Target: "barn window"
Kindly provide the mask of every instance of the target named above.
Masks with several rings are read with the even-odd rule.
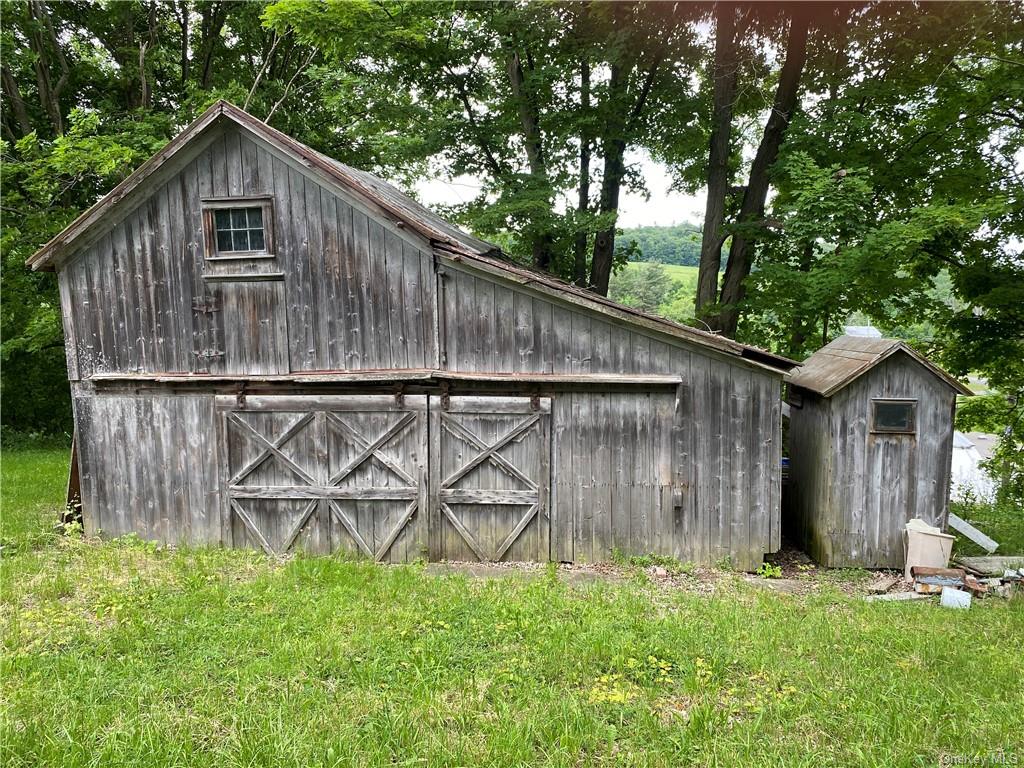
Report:
[[[204,201],[204,222],[207,232],[207,259],[262,258],[272,256],[271,219],[271,205],[269,199],[237,198]]]
[[[899,433],[914,433],[916,429],[916,401],[908,400],[873,400],[872,431],[876,432]]]

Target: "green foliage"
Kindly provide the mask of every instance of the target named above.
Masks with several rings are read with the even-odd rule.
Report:
[[[1015,500],[999,499],[992,502],[984,502],[967,496],[950,500],[950,511],[975,526],[998,542],[999,546],[996,555],[1024,555],[1024,509]],[[976,556],[989,554],[976,544],[952,530],[956,537],[954,544],[955,555]]]
[[[756,574],[762,578],[767,579],[777,579],[782,577],[782,570],[781,566],[766,562],[763,562],[757,569]]]
[[[645,226],[623,229],[620,236],[621,247],[628,250],[631,261],[653,262],[670,265],[698,266],[700,261],[701,237],[701,227],[688,222],[671,226]],[[722,269],[726,266],[728,250],[727,246],[722,247]]]
[[[611,558],[613,562],[619,565],[628,566],[643,569],[658,567],[662,568],[669,574],[675,576],[683,575],[692,576],[696,570],[693,563],[680,561],[673,557],[654,554],[626,556],[618,548],[613,548]]]
[[[649,262],[629,262],[612,275],[609,294],[612,299],[621,303],[683,323],[692,322],[697,275],[697,269],[693,267],[660,264]]]

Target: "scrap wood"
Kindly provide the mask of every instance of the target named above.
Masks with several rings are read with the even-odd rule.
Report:
[[[953,529],[973,542],[990,554],[996,551],[999,545],[995,540],[985,534],[963,519],[952,513],[949,513],[948,518],[949,527]]]
[[[977,573],[988,576],[1003,576],[1006,570],[1024,568],[1024,556],[982,556],[980,557],[959,557],[956,562],[966,568],[970,568]]]
[[[899,578],[889,577],[884,577],[877,580],[868,587],[869,594],[883,594],[887,593],[899,582]]]

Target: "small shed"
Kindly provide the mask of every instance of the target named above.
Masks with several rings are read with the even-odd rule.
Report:
[[[971,391],[900,340],[844,335],[813,354],[788,377],[790,414],[789,435],[790,470],[785,520],[787,530],[820,564],[831,567],[895,568],[903,566],[903,525],[916,516],[945,530],[947,521],[956,395],[970,395]]]
[[[84,522],[88,533],[136,534],[163,542],[262,548],[270,553],[351,551],[379,560],[605,560],[613,553],[656,553],[700,563],[729,557],[737,567],[753,568],[780,545],[781,386],[793,360],[637,311],[513,263],[497,247],[472,237],[380,179],[316,152],[226,102],[220,101],[29,260],[31,267],[57,271],[76,428]]]

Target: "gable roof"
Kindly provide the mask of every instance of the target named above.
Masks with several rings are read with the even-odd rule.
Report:
[[[797,366],[797,362],[762,349],[739,343],[717,334],[683,325],[618,303],[542,272],[509,261],[497,246],[468,234],[375,175],[353,168],[316,151],[224,100],[220,99],[158,152],[30,257],[26,262],[33,270],[54,269],[63,258],[74,251],[77,242],[102,220],[130,200],[146,195],[152,186],[143,183],[158,172],[171,166],[172,159],[187,146],[213,126],[226,120],[244,128],[303,166],[321,174],[350,192],[374,209],[381,210],[394,219],[397,226],[415,231],[442,254],[519,283],[539,288],[575,304],[733,356],[782,372]]]
[[[854,336],[841,336],[807,358],[800,367],[786,376],[789,383],[828,398],[877,365],[897,352],[904,352],[959,394],[968,396],[973,394],[968,388],[900,340]]]

